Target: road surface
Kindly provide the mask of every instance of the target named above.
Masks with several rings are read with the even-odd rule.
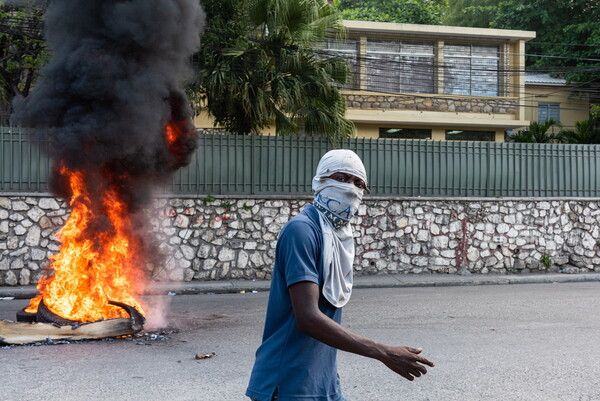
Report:
[[[346,397],[351,401],[437,400],[442,401],[520,400],[527,401],[577,401],[600,400],[600,283],[580,283],[503,285],[459,287],[390,288],[356,289],[344,311],[343,325],[358,333],[389,344],[424,347],[424,354],[438,365],[422,378],[409,382],[394,374],[379,362],[343,352],[338,355],[339,372]],[[268,293],[165,296],[146,297],[146,302],[166,306],[165,322],[154,321],[163,331],[147,325],[145,334],[135,338],[53,345],[0,347],[0,366],[2,377],[0,401],[36,400],[169,401],[197,400],[216,401],[247,400],[243,395],[253,361],[255,348],[259,345]],[[26,300],[0,300],[0,319],[14,320],[14,313],[27,304]],[[194,355],[214,353],[212,358],[197,360]]]

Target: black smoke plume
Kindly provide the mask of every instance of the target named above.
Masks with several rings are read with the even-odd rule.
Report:
[[[39,133],[48,135],[54,166],[50,179],[51,189],[57,195],[69,198],[68,187],[63,181],[60,168],[65,167],[72,171],[89,171],[96,175],[109,175],[136,207],[134,200],[147,199],[148,184],[166,179],[175,169],[186,164],[195,147],[196,140],[191,122],[192,112],[181,86],[190,73],[189,58],[198,49],[203,20],[203,16],[198,0],[51,0],[48,5],[45,23],[46,44],[53,54],[53,61],[43,68],[32,93],[26,98],[16,99],[13,103],[13,123],[36,129]],[[171,121],[184,131],[170,148],[165,136],[165,126]]]
[[[31,129],[48,140],[53,166],[49,179],[50,191],[74,203],[82,203],[95,216],[81,235],[92,240],[117,229],[110,220],[104,201],[106,193],[116,193],[125,204],[133,226],[131,230],[139,247],[153,254],[155,249],[151,242],[142,208],[151,198],[151,191],[157,183],[165,183],[175,170],[187,164],[196,146],[196,135],[191,121],[192,110],[181,86],[191,74],[189,59],[198,49],[204,18],[198,0],[50,0],[46,9],[45,32],[46,44],[53,58],[42,70],[33,90],[27,98],[18,98],[13,103],[13,123]],[[84,177],[89,195],[74,197],[67,172],[76,172]],[[167,137],[167,124],[176,132],[175,137]],[[142,264],[154,257],[149,255]]]

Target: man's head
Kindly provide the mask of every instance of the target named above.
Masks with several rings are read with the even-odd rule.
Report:
[[[357,212],[365,192],[369,193],[365,168],[360,158],[353,151],[342,149],[328,152],[321,159],[317,167],[317,171],[312,183],[312,188],[315,195],[314,206],[330,221],[334,228],[339,229],[345,226]]]
[[[312,190],[316,193],[316,189],[323,180],[329,178],[341,182],[350,182],[367,193],[371,193],[368,187],[368,182],[365,168],[359,156],[351,150],[345,149],[338,149],[327,152],[320,160],[316,170],[316,174],[313,180]]]

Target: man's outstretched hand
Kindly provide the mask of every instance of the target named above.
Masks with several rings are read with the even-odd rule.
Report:
[[[408,380],[413,381],[415,377],[419,377],[428,372],[424,365],[432,367],[436,365],[427,359],[419,355],[422,351],[422,349],[403,346],[387,346],[385,349],[385,354],[380,360],[390,369]]]
[[[316,283],[303,281],[289,286],[290,297],[297,325],[299,331],[310,336],[323,343],[338,349],[379,360],[396,373],[411,381],[427,372],[425,365],[433,367],[434,363],[419,355],[423,349],[403,346],[389,346],[351,332],[322,313],[318,306],[320,294],[320,289]]]

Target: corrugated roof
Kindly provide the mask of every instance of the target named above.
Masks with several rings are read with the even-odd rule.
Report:
[[[566,85],[566,80],[562,78],[553,78],[548,74],[532,73],[526,73],[525,78],[525,84],[537,84],[544,85],[561,86]]]

